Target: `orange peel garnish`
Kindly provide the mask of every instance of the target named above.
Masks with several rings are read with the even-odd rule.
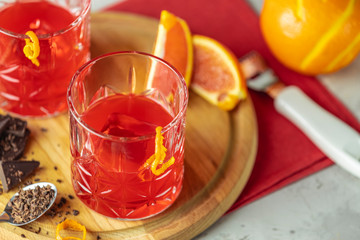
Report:
[[[143,166],[145,168],[151,166],[151,170],[154,175],[158,176],[163,173],[164,173],[166,169],[173,165],[175,161],[175,157],[172,157],[167,161],[164,164],[164,160],[166,156],[166,152],[167,150],[163,145],[163,140],[164,138],[161,133],[162,127],[160,127],[160,126],[156,128],[155,147],[155,152],[151,157],[147,159]],[[161,164],[162,165],[159,169],[158,166]]]
[[[27,31],[25,35],[26,35],[30,38],[26,38],[25,40],[25,44],[26,43],[23,49],[23,51],[26,57],[32,61],[32,63],[38,67],[39,67],[40,64],[37,58],[39,56],[40,52],[40,50],[39,41],[36,35],[33,31]]]
[[[56,232],[56,240],[72,240],[70,239],[77,240],[85,240],[86,238],[86,230],[85,226],[81,225],[81,224],[74,220],[69,219],[65,219],[65,220],[57,225]],[[68,237],[61,237],[59,233],[59,232],[64,229],[70,229],[76,231],[82,231],[83,233],[83,235],[82,239],[75,237],[70,236]]]

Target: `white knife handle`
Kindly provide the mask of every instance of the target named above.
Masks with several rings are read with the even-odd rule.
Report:
[[[336,117],[323,109],[306,95],[297,87],[293,86],[289,86],[284,88],[280,93],[275,100],[275,106],[276,110],[288,119],[304,132],[320,150],[338,165],[354,175],[360,178],[360,134]]]

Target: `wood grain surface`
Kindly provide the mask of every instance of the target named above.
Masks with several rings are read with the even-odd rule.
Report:
[[[123,221],[105,217],[89,209],[76,198],[71,200],[67,195],[75,195],[71,184],[68,115],[66,114],[47,119],[28,119],[31,136],[25,154],[27,159],[35,159],[40,161],[40,168],[30,180],[38,179],[54,183],[57,187],[59,194],[55,203],[59,203],[61,197],[67,198],[67,202],[61,208],[62,216],[44,216],[35,222],[23,227],[15,227],[6,223],[0,223],[0,239],[23,239],[20,234],[24,234],[27,239],[34,239],[38,240],[55,238],[56,224],[65,217],[73,219],[85,225],[88,231],[87,239],[95,239],[99,236],[104,239],[190,239],[203,231],[223,215],[240,194],[247,181],[253,166],[257,148],[257,126],[253,106],[250,98],[240,103],[238,107],[231,112],[225,112],[211,105],[195,94],[191,92],[187,115],[186,126],[185,159],[185,174],[182,192],[173,206],[157,216],[141,221]],[[151,53],[157,30],[157,20],[137,15],[106,12],[108,13],[94,13],[91,17],[91,49],[92,57],[108,52],[124,50],[137,50]],[[4,208],[9,198],[14,194],[16,189],[0,196],[0,208]],[[77,210],[81,213],[76,216],[72,216],[72,210]],[[71,213],[66,215],[67,210]]]

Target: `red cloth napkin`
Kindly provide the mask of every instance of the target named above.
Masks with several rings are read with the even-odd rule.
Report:
[[[323,87],[316,78],[300,75],[288,69],[276,60],[267,47],[260,32],[258,16],[245,0],[224,0],[218,1],[196,0],[132,0],[122,2],[107,9],[120,11],[131,12],[149,16],[159,19],[161,10],[165,9],[186,20],[193,34],[200,34],[209,36],[227,45],[239,58],[252,50],[258,51],[266,60],[269,65],[284,83],[290,85],[298,85],[304,92],[325,109],[334,114],[360,132],[360,123],[342,104]],[[330,160],[308,140],[306,136],[291,123],[275,111],[272,99],[265,94],[249,91],[256,111],[259,133],[259,141],[257,157],[251,177],[242,193],[228,212],[274,191],[286,185],[332,164]]]

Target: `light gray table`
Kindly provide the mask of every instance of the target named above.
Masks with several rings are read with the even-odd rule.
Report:
[[[194,239],[198,240],[355,240],[360,239],[360,180],[354,177],[337,166],[334,165],[296,182],[239,209],[223,217],[204,232]],[[349,108],[360,121],[360,57],[352,65],[334,74],[320,77],[322,83]],[[92,11],[97,11],[120,0],[93,0]],[[262,0],[250,0],[250,2],[259,13],[262,5]]]

